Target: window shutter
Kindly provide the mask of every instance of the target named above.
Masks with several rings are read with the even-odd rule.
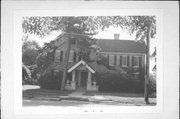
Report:
[[[134,65],[134,56],[132,56],[132,68]]]
[[[109,66],[109,55],[107,55],[107,62]]]
[[[141,65],[141,60],[142,60],[140,56],[139,59],[139,67],[143,67]]]
[[[60,60],[62,63],[63,59],[63,51],[61,51],[60,54]]]
[[[73,63],[74,62],[76,62],[76,52],[74,51]]]
[[[116,56],[114,56],[114,66],[116,66]]]
[[[81,59],[80,55],[78,61],[82,60]]]
[[[122,56],[120,56],[120,66],[122,66]]]
[[[129,66],[129,56],[127,56],[127,66]]]

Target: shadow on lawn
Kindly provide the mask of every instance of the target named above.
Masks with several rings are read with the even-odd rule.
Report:
[[[27,98],[40,97],[54,97],[63,96],[67,96],[73,92],[67,91],[69,92],[65,91],[56,90],[44,89],[27,89],[29,90],[24,90],[23,93],[23,98]]]

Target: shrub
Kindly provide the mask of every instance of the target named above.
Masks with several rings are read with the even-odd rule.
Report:
[[[129,77],[129,76],[127,77],[126,75],[118,74],[99,74],[96,78],[98,82],[99,86],[99,91],[106,92],[114,92],[131,93],[143,93],[144,91],[144,86],[142,84],[143,81],[140,81],[144,79],[137,79],[133,77]]]
[[[51,71],[53,72],[47,73],[43,76],[40,77],[39,82],[41,88],[44,89],[60,89],[61,88],[62,76],[62,72],[60,71],[61,72],[57,72]]]
[[[149,93],[151,94],[156,93],[156,76],[150,75],[149,86]]]

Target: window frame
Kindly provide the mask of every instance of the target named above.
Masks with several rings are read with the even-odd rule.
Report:
[[[60,54],[61,50],[56,50],[54,56],[54,62],[60,62]]]
[[[123,67],[127,67],[127,57],[126,55],[122,55],[122,64],[121,62],[122,66]],[[126,62],[126,64],[124,64],[124,60]],[[125,58],[126,59],[124,59],[124,58]]]
[[[74,52],[75,51],[71,50],[70,49],[68,62],[73,62],[74,60]]]
[[[133,65],[133,67],[138,68],[139,66],[139,56],[134,56]],[[135,64],[135,59],[138,59],[136,60],[137,62],[136,66]]]
[[[109,66],[114,66],[114,56],[115,55],[111,54],[109,56]]]

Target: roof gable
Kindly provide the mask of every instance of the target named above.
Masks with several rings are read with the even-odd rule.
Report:
[[[138,41],[132,40],[119,40],[101,39],[103,40],[99,40],[98,43],[98,44],[101,48],[100,52],[113,52],[128,53],[146,53],[146,46],[145,44]]]
[[[83,65],[92,73],[95,73],[95,71],[86,63],[82,60],[80,61],[71,67],[68,71],[69,72],[73,71],[75,69],[82,64]]]

